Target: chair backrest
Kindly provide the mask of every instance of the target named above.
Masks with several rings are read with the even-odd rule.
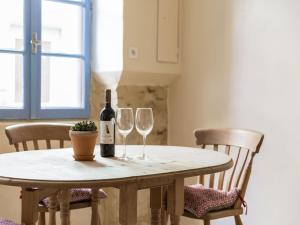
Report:
[[[45,141],[46,147],[47,149],[51,149],[51,141],[55,140],[59,141],[59,148],[64,148],[64,141],[70,141],[69,133],[70,127],[71,129],[72,124],[52,123],[28,123],[26,124],[21,124],[9,126],[5,128],[5,132],[10,144],[15,146],[16,151],[20,151],[20,143],[22,146],[24,151],[28,150],[27,142],[33,142],[33,149],[38,151],[39,147],[39,141]]]
[[[233,158],[234,164],[231,169],[217,174],[212,174],[206,177],[200,175],[199,182],[204,185],[208,182],[208,186],[211,188],[216,188],[220,190],[228,191],[235,187],[239,188],[241,197],[244,197],[249,180],[254,156],[258,153],[262,144],[264,137],[264,135],[258,132],[239,129],[199,129],[194,132],[196,139],[196,144],[205,149],[211,149],[215,151],[223,152],[229,155]],[[241,201],[239,200],[235,206],[236,207],[240,207]]]

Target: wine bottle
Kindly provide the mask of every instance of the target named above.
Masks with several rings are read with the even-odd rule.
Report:
[[[107,88],[106,93],[106,102],[105,106],[102,110],[100,116],[100,140],[101,156],[104,157],[114,157],[115,155],[115,112],[111,106],[111,90]]]

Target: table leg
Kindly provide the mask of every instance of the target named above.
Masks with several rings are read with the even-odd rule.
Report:
[[[99,210],[98,210],[100,198],[99,197],[99,188],[93,188],[92,191],[92,203],[91,201],[92,207],[92,214],[91,225],[100,225],[100,221]]]
[[[168,186],[167,197],[167,210],[170,215],[171,219],[171,225],[179,225],[180,223],[180,216],[183,214],[184,210],[184,178],[177,178],[172,184]]]
[[[162,187],[159,187],[155,188],[151,188],[150,191],[150,199],[151,217],[151,225],[161,225],[161,217],[162,199],[163,195],[162,197],[163,192]]]
[[[136,225],[137,223],[137,185],[133,183],[134,184],[127,184],[120,187],[120,194],[119,213],[119,221],[121,225]]]
[[[27,188],[22,188],[22,213],[21,217],[22,225],[35,225],[38,219],[38,208],[39,196],[39,192],[37,189]]]
[[[56,218],[57,202],[57,193],[55,193],[49,196],[49,225],[56,225]]]
[[[62,189],[59,195],[60,205],[60,212],[61,224],[64,225],[70,225],[70,190],[68,189]]]

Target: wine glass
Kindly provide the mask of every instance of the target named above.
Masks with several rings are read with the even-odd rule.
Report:
[[[143,148],[143,152],[142,157],[139,157],[140,159],[145,160],[146,158],[145,150],[146,142],[146,138],[148,134],[152,131],[154,122],[152,108],[137,108],[135,122],[136,120],[136,128],[139,134],[143,136],[143,144],[144,144]]]
[[[116,120],[118,131],[122,136],[123,138],[123,145],[124,143],[123,153],[121,158],[128,160],[126,159],[128,159],[126,151],[126,138],[128,134],[132,131],[134,126],[134,122],[133,109],[131,108],[118,108],[117,111]]]

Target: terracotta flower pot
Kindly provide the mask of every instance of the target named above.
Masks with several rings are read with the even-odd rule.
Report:
[[[71,140],[71,141],[73,148],[74,154],[73,156],[76,161],[89,161],[93,160],[94,156],[94,150],[98,134],[98,131],[71,131],[70,129],[69,133]]]

